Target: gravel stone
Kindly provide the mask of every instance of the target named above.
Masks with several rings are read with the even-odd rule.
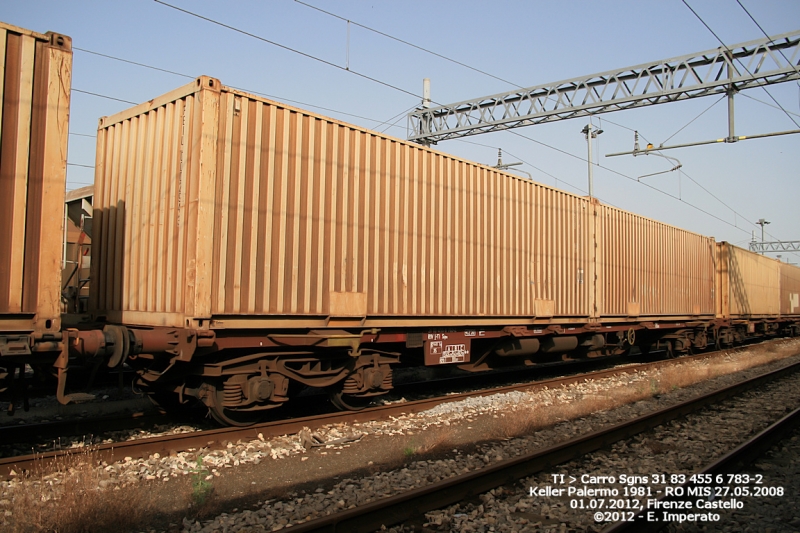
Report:
[[[580,463],[562,465],[545,474],[524,480],[512,487],[500,487],[480,497],[480,503],[461,504],[426,514],[428,531],[599,531],[605,525],[593,522],[591,513],[570,509],[567,501],[529,498],[527,488],[545,483],[546,475],[581,471],[586,473],[689,472],[720,455],[782,415],[788,405],[800,405],[800,388],[796,384],[769,392],[753,392],[696,415],[672,423],[582,459]],[[259,509],[225,513],[204,522],[185,520],[180,524],[184,532],[275,530],[464,473],[673,404],[764,371],[763,366],[665,393],[629,405],[562,422],[527,436],[481,445],[467,453],[454,448],[449,458],[412,461],[401,468],[361,478],[339,480],[328,492],[322,487],[278,500],[267,500]],[[389,420],[330,426],[314,431],[323,443],[367,435],[390,437],[395,435],[415,437],[435,428],[465,427],[481,418],[501,418],[535,404],[539,410],[588,397],[608,397],[631,385],[649,390],[658,373],[642,371],[617,377],[585,381],[575,385],[470,398],[438,406],[421,413],[400,415]],[[100,464],[107,476],[104,488],[122,486],[148,479],[168,480],[204,471],[207,479],[220,475],[222,469],[309,454],[300,435],[287,435],[267,440],[260,434],[250,442],[228,442],[223,450],[200,449],[141,459],[128,458],[113,464]],[[13,498],[14,487],[18,480],[0,482],[0,509]],[[328,454],[358,446],[358,442],[319,446],[311,453]],[[800,513],[792,509],[790,516],[783,512],[781,522],[769,523],[777,531],[796,520],[800,525]],[[766,460],[758,464],[761,471],[776,475],[782,467]],[[759,511],[766,517],[775,515],[778,504]],[[165,429],[165,431],[195,431],[191,426]],[[796,455],[797,442],[783,446]],[[792,340],[785,343],[800,349],[800,341]],[[411,531],[401,525],[388,531]],[[799,475],[787,473],[786,478],[800,479]],[[707,365],[702,361],[682,364]],[[799,357],[772,364],[785,364]],[[45,481],[59,482],[55,477]]]

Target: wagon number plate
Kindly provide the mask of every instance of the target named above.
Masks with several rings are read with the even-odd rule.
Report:
[[[437,331],[425,333],[423,336],[425,355],[425,365],[462,364],[470,361],[470,357],[471,339],[478,336],[484,332],[472,331]]]

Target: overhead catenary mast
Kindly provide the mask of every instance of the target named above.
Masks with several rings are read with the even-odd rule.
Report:
[[[561,120],[712,95],[727,95],[729,113],[728,136],[720,142],[732,142],[753,137],[735,136],[733,125],[733,95],[745,89],[800,79],[796,65],[800,59],[800,30],[772,37],[591,75],[436,107],[422,107],[409,114],[409,140],[428,145],[439,141]]]

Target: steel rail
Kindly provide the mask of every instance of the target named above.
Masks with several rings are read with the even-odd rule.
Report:
[[[572,439],[526,455],[501,461],[491,466],[393,496],[376,500],[367,504],[338,513],[286,528],[286,532],[299,533],[368,532],[391,526],[422,515],[426,512],[446,507],[506,484],[514,483],[521,479],[557,465],[573,460],[607,446],[746,391],[800,370],[800,362],[766,373],[736,384],[670,407]]]
[[[775,444],[780,441],[790,432],[800,425],[800,408],[798,408],[725,455],[694,474],[700,475],[711,474],[711,475],[736,473],[760,457]],[[652,532],[659,531],[669,526],[667,522],[648,522],[645,517],[647,512],[650,508],[641,509],[630,522],[618,522],[604,529],[602,533],[618,533],[630,531],[643,532]],[[681,485],[685,496],[681,498],[663,496],[656,499],[660,502],[669,501],[684,501],[689,499],[689,487],[703,486],[690,480]]]
[[[138,408],[130,414],[100,416],[92,418],[70,418],[45,422],[0,425],[0,444],[13,444],[37,441],[45,441],[67,436],[77,436],[84,435],[101,436],[106,432],[141,428],[161,422],[192,423],[191,419],[187,417],[169,415],[148,402],[147,408]],[[405,392],[414,391],[418,388],[428,391],[432,385],[447,387],[472,387],[491,386],[510,376],[520,377],[520,370],[497,370],[489,374],[477,373],[455,377],[449,377],[432,380],[403,382],[396,384],[396,389]],[[535,379],[542,379],[567,372],[589,372],[599,367],[635,363],[637,356],[608,356],[580,361],[542,364],[522,370],[525,376],[531,376]],[[317,402],[322,393],[315,396],[304,396],[293,400],[290,406],[293,412],[310,408],[313,402]],[[293,414],[284,412],[280,418],[291,418]]]
[[[110,462],[126,457],[145,457],[155,453],[163,455],[187,450],[193,448],[223,448],[228,442],[257,439],[259,434],[266,438],[296,433],[305,427],[315,430],[328,424],[341,423],[354,423],[388,419],[393,416],[416,413],[430,409],[440,404],[462,400],[467,398],[485,396],[521,390],[534,390],[564,386],[590,379],[598,379],[626,374],[634,374],[675,364],[714,356],[712,352],[674,359],[668,359],[622,367],[617,367],[594,372],[467,392],[369,408],[354,412],[337,412],[268,422],[246,427],[228,427],[189,433],[174,434],[92,446],[10,457],[0,458],[0,479],[8,479],[12,472],[30,471],[36,468],[46,469],[59,458],[76,453],[84,453],[89,449],[98,460]]]
[[[69,418],[55,421],[0,425],[0,445],[18,445],[22,443],[31,444],[31,448],[47,448],[41,444],[61,438],[83,436],[101,437],[108,432],[144,428],[161,422],[186,423],[198,422],[187,416],[186,420],[182,415],[172,415],[159,411],[157,407],[152,406],[153,413],[146,409],[137,409],[134,413],[121,416],[112,415],[93,418]],[[610,371],[614,369],[613,365],[636,364],[644,365],[658,363],[659,360],[639,363],[637,358],[653,356],[659,352],[653,352],[648,356],[637,355],[631,356],[609,356],[569,362],[546,363],[520,370],[509,371],[501,369],[491,373],[475,373],[467,375],[430,380],[399,383],[395,388],[405,393],[423,387],[429,392],[431,384],[461,388],[490,386],[513,374],[518,379],[522,379],[520,374],[535,379],[529,385],[563,372],[592,372],[596,367],[611,366]],[[305,396],[295,399],[290,406],[293,414],[285,412],[278,418],[282,420],[303,415],[304,411],[317,413],[319,407],[312,404],[319,401],[316,396]],[[690,361],[698,358],[714,356],[715,352],[705,352],[692,356],[682,356],[680,361]]]

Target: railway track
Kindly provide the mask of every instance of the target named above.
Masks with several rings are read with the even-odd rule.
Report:
[[[521,383],[379,406],[353,412],[328,412],[263,423],[244,428],[230,427],[99,444],[91,447],[98,460],[110,462],[127,457],[145,457],[157,453],[161,455],[202,448],[220,449],[230,442],[267,438],[296,433],[305,427],[314,430],[329,424],[361,422],[386,419],[403,414],[416,413],[429,409],[439,404],[457,401],[472,397],[486,396],[514,391],[559,387],[586,380],[648,371],[677,361],[681,362],[701,359],[714,356],[714,351],[673,360],[667,359],[641,364],[610,368],[594,372]],[[0,477],[5,478],[13,471],[17,472],[39,467],[45,469],[60,458],[75,452],[74,448],[10,457],[0,458]],[[59,421],[40,426],[14,426],[0,430],[0,438],[4,442],[12,442],[21,435],[40,435],[44,432],[63,435],[75,427],[76,421]],[[142,417],[138,420],[127,417],[122,420],[110,418],[109,422],[120,428],[128,423],[145,425],[154,421],[149,417]],[[86,426],[78,425],[85,430],[76,434],[90,433],[92,426],[88,421]],[[464,386],[464,382],[459,380],[459,386]],[[423,386],[430,387],[430,381]]]
[[[97,417],[75,417],[65,416],[62,420],[0,425],[0,442],[9,445],[5,450],[0,445],[0,458],[20,455],[18,450],[33,451],[40,453],[71,447],[70,441],[89,444],[105,440],[118,440],[113,433],[140,429],[147,430],[162,424],[204,424],[201,410],[193,410],[191,414],[172,413],[168,414],[153,407],[153,410],[141,409],[131,412],[127,409],[120,415],[107,414]],[[405,395],[426,396],[434,389],[440,395],[463,391],[470,388],[485,388],[489,385],[509,383],[508,377],[513,375],[513,381],[522,384],[547,378],[632,364],[655,363],[669,358],[665,351],[654,351],[647,355],[637,353],[626,356],[617,356],[564,363],[550,363],[520,370],[506,371],[499,370],[487,374],[471,373],[459,376],[415,381],[399,380],[397,388],[386,397],[390,402]],[[325,395],[321,394],[301,396],[275,414],[274,420],[308,417],[317,414],[334,412],[335,408],[319,398]],[[706,357],[712,357],[718,352],[703,352],[696,355],[680,358],[681,362]],[[758,340],[750,339],[748,346]]]
[[[797,372],[800,368],[800,362],[667,408],[585,435],[580,436],[542,450],[496,463],[488,467],[457,476],[397,495],[376,500],[364,505],[287,528],[292,533],[348,531],[374,531],[385,525],[399,524],[419,517],[430,511],[443,508],[474,497],[489,490],[508,484],[513,484],[526,477],[549,469],[603,448],[752,389]],[[741,446],[709,467],[708,473],[729,472],[748,457],[753,457],[800,420],[800,415],[795,411],[782,422],[761,433],[758,438]],[[619,530],[641,531],[635,521],[615,526]]]
[[[763,456],[765,452],[800,426],[800,408],[798,408],[699,471],[687,481],[675,487],[673,493],[680,492],[684,496],[663,496],[657,499],[658,503],[653,506],[663,507],[666,502],[685,502],[690,500],[690,494],[709,492],[703,489],[722,487],[713,483],[722,476],[723,482],[737,479],[735,475],[746,466]],[[653,532],[664,530],[668,523],[647,521],[648,508],[645,508],[627,520],[618,522],[605,529],[602,533]],[[752,493],[749,483],[745,484],[741,483],[744,479],[755,479],[756,476],[741,477],[734,487],[741,494],[746,486],[748,495]]]
[[[167,413],[153,406],[132,412],[126,408],[117,415],[104,415],[96,417],[67,417],[57,420],[0,426],[0,458],[17,456],[25,454],[38,454],[105,442],[119,442],[136,438],[147,438],[150,431],[157,433],[169,432],[163,426],[176,425],[185,430],[187,425],[192,425],[200,429],[210,429],[217,424],[203,419],[204,407],[200,405],[181,413]],[[403,399],[407,396],[423,398],[460,392],[474,388],[486,388],[495,384],[507,385],[509,381],[522,384],[558,376],[568,375],[633,364],[643,360],[652,362],[666,358],[665,354],[656,351],[646,356],[640,355],[620,356],[565,363],[552,363],[526,369],[510,371],[497,371],[486,374],[465,373],[459,376],[443,377],[432,380],[398,376],[398,387],[387,396],[388,403]],[[338,412],[323,392],[309,395],[301,395],[283,409],[276,411],[274,421]],[[141,435],[134,434],[135,430],[143,430]],[[127,433],[120,439],[120,433]]]

